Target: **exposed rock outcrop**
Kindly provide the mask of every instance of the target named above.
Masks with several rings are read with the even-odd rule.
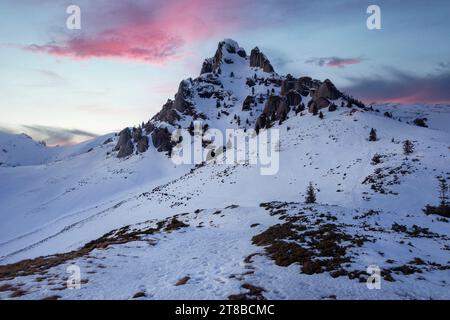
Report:
[[[235,123],[239,128],[246,129],[252,126],[258,131],[263,128],[270,128],[276,121],[280,124],[290,116],[298,115],[302,116],[308,101],[307,110],[319,115],[320,109],[327,108],[331,111],[336,110],[336,103],[341,104],[349,102],[352,106],[360,102],[341,93],[328,78],[323,82],[304,76],[297,78],[289,74],[284,77],[275,73],[273,67],[267,57],[256,46],[249,55],[234,40],[226,39],[218,43],[217,49],[213,57],[204,60],[199,77],[181,81],[173,99],[168,99],[161,109],[152,119],[133,130],[127,129],[122,130],[115,149],[120,157],[126,157],[134,152],[139,153],[144,152],[149,148],[150,140],[158,151],[165,151],[170,153],[174,144],[171,140],[171,132],[178,128],[191,129],[191,124],[197,120],[202,120],[205,126],[216,124],[214,118],[218,120],[219,126]],[[243,112],[239,114],[240,105]],[[335,102],[340,97],[342,101]]]
[[[143,153],[147,151],[149,147],[149,140],[147,136],[142,136],[137,143],[137,150],[139,153]]]
[[[188,108],[192,105],[191,104],[188,100],[191,96],[192,94],[190,90],[190,85],[188,80],[182,80],[180,84],[173,103],[173,108],[178,111],[182,113]]]
[[[282,97],[274,95],[273,96],[269,96],[269,97],[266,102],[263,111],[264,114],[269,117],[273,114],[278,110],[278,108],[283,101]]]
[[[287,101],[284,99],[282,99],[278,106],[278,107],[276,111],[276,120],[279,120],[280,122],[280,123],[286,119],[288,114],[290,110],[289,106],[287,105]]]
[[[268,72],[269,73],[274,72],[274,70],[270,62],[266,56],[260,51],[258,47],[256,47],[251,51],[250,58],[250,66],[253,67],[257,67],[262,68],[264,72]]]
[[[331,100],[335,100],[341,97],[343,95],[342,94],[334,85],[329,79],[326,79],[315,92],[314,97],[316,100],[320,98],[325,98]]]
[[[301,95],[296,91],[292,90],[288,92],[288,93],[286,96],[288,106],[295,106],[299,105],[302,101]]]
[[[213,72],[213,60],[210,58],[206,59],[205,59],[202,65],[201,71],[200,73],[201,75],[206,73],[210,73]]]
[[[172,149],[171,136],[171,135],[167,128],[155,128],[152,133],[151,135],[152,139],[152,142],[157,151],[162,152],[166,152],[166,151],[170,153]]]
[[[180,117],[176,111],[174,107],[174,101],[169,99],[163,106],[160,112],[159,112],[152,118],[156,120],[168,122],[168,123],[173,125],[174,123],[180,119]],[[150,130],[146,132],[149,132],[153,130],[153,129]]]
[[[124,128],[119,134],[119,139],[114,151],[118,151],[117,157],[119,158],[123,158],[128,156],[132,154],[134,150],[134,145],[133,145],[131,132],[129,128]]]
[[[249,95],[250,96],[247,96],[243,103],[242,110],[243,111],[247,111],[251,110],[252,106],[255,102],[255,101],[254,97]]]
[[[318,109],[321,109],[326,108],[330,106],[330,101],[328,99],[321,97],[319,98],[318,99],[314,101]]]
[[[239,47],[239,45],[233,40],[229,39],[225,39],[224,41],[219,42],[218,47],[214,56],[211,60],[212,69],[212,73],[213,72],[217,71],[224,60],[224,50],[230,54],[236,54],[242,58],[246,58],[246,53],[244,49]],[[230,59],[227,59],[229,64],[230,63]],[[231,59],[231,63],[233,62]],[[208,68],[208,66],[205,67]]]

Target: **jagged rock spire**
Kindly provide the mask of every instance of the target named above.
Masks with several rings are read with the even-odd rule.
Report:
[[[274,69],[267,57],[262,53],[258,47],[256,47],[251,51],[250,58],[250,66],[253,67],[257,67],[262,68],[264,72],[270,72],[268,73],[274,72]]]

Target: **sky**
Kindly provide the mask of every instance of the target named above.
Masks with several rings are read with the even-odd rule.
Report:
[[[46,140],[49,145],[74,143],[140,123],[151,118],[176,91],[180,80],[198,75],[204,58],[213,56],[219,41],[226,38],[234,39],[249,52],[256,45],[265,53],[278,73],[332,80],[338,88],[366,102],[425,103],[450,103],[450,1],[397,1],[332,0],[327,1],[279,0],[189,0],[1,0],[0,5],[0,130],[17,133],[24,132],[39,140]],[[370,4],[379,5],[381,12],[381,30],[369,30],[365,24],[369,15],[366,11]],[[81,10],[81,30],[67,29],[66,22],[70,15],[66,11],[69,5],[77,5]]]

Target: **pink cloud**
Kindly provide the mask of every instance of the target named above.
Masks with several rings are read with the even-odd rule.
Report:
[[[135,0],[125,5],[116,3],[111,7],[94,9],[92,4],[79,5],[82,9],[82,29],[80,34],[71,37],[67,36],[64,41],[52,41],[45,44],[34,44],[26,46],[23,49],[33,52],[78,59],[103,58],[115,58],[136,60],[148,63],[160,63],[169,58],[176,57],[179,50],[186,41],[202,40],[220,33],[224,30],[230,31],[239,26],[233,12],[239,2],[233,0],[222,3],[217,1],[202,0],[184,1],[168,1],[152,2]],[[107,29],[103,25],[108,25]]]
[[[361,63],[364,60],[361,58],[350,58],[330,57],[317,57],[309,59],[305,62],[315,64],[319,66],[325,66],[330,67],[343,68],[348,65],[352,65]]]
[[[356,97],[366,102],[392,102],[405,104],[416,103],[442,103],[446,104],[450,103],[450,92],[448,89],[450,85],[450,71],[446,71],[439,73],[431,74],[423,76],[411,74],[392,67],[385,68],[388,74],[383,77],[377,76],[370,76],[359,78],[348,78],[352,84],[344,89]]]

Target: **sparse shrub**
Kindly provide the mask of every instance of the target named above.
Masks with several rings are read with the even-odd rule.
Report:
[[[413,153],[414,151],[414,147],[413,143],[409,140],[405,140],[403,143],[403,150],[405,155],[408,155]]]
[[[376,153],[372,158],[371,163],[372,165],[376,165],[381,163],[382,162],[381,160],[382,156],[381,155]]]
[[[416,118],[413,122],[416,126],[423,127],[428,127],[428,124],[427,126],[426,121],[428,119],[424,118]]]

